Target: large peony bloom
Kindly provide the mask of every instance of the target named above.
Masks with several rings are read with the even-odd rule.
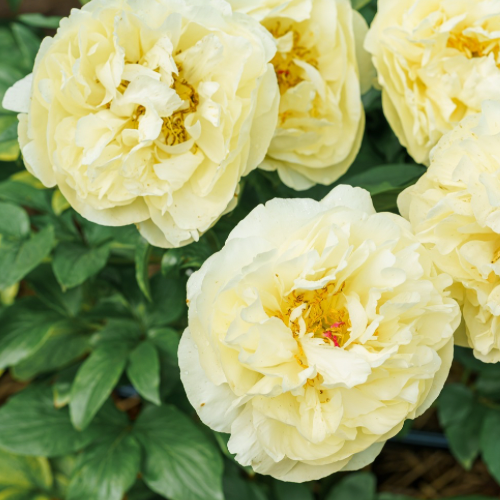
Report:
[[[275,66],[281,93],[279,124],[266,159],[260,167],[269,170],[277,170],[284,183],[298,190],[304,190],[317,183],[329,185],[346,172],[358,153],[364,131],[365,119],[361,96],[370,86],[373,75],[369,54],[363,51],[363,42],[368,28],[362,16],[352,8],[349,0],[229,0],[233,8],[256,18],[271,32],[277,41],[278,51],[272,62]]]
[[[196,239],[226,211],[234,207],[240,178],[258,166],[264,157],[277,124],[279,94],[271,61],[276,51],[273,39],[256,21],[240,14],[232,14],[229,4],[221,0],[93,0],[81,10],[74,10],[68,19],[63,20],[56,36],[45,39],[37,57],[33,75],[15,85],[5,96],[4,107],[20,112],[19,136],[26,167],[48,187],[57,185],[74,208],[85,217],[96,223],[115,226],[136,223],[144,236],[156,246],[177,247]]]
[[[274,200],[256,209],[231,232],[225,247],[206,261],[200,270],[192,275],[188,284],[189,326],[183,335],[179,349],[181,375],[188,397],[203,422],[215,430],[232,434],[227,446],[240,463],[282,480],[298,482],[321,478],[339,470],[354,470],[373,461],[387,439],[397,434],[406,418],[414,418],[426,410],[438,395],[449,372],[453,349],[453,333],[460,321],[459,306],[442,291],[452,283],[448,276],[436,274],[428,252],[417,242],[404,218],[391,214],[376,214],[367,191],[342,185],[320,202],[308,199]]]
[[[468,344],[473,347],[475,356],[485,362],[500,362],[500,103],[484,102],[483,113],[464,119],[458,127],[444,137],[432,152],[430,168],[417,184],[404,191],[398,200],[401,213],[409,219],[419,240],[431,250],[433,259],[439,269],[451,275],[457,283],[453,289],[456,296],[462,303]]]
[[[378,13],[371,27],[365,43],[365,48],[373,54],[373,60],[379,75],[379,82],[383,90],[383,104],[385,113],[398,138],[417,162],[428,164],[430,151],[444,134],[448,132],[465,116],[480,112],[482,100],[500,98],[500,2],[496,0],[378,0]]]

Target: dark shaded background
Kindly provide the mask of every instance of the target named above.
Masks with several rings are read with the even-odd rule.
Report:
[[[81,7],[79,0],[24,0],[21,7],[20,12],[25,13],[41,13],[47,15],[58,15],[63,16],[68,14],[71,8],[76,8]],[[9,8],[7,0],[0,0],[0,18],[7,18],[12,16],[12,13]]]

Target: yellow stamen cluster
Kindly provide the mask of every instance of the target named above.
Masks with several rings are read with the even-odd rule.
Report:
[[[447,47],[456,49],[465,54],[467,58],[471,59],[473,58],[486,57],[493,52],[496,62],[498,59],[500,50],[499,39],[480,41],[477,38],[460,33],[451,33],[448,39]]]
[[[291,31],[293,34],[293,46],[292,50],[286,53],[278,52],[271,62],[274,65],[281,94],[283,94],[288,90],[296,86],[304,80],[303,76],[303,69],[294,62],[298,59],[305,62],[318,69],[318,62],[314,55],[312,50],[301,44],[301,35],[296,31],[292,29],[282,29],[281,24],[278,22],[274,28],[269,29],[270,33],[277,39],[282,37]]]
[[[184,124],[186,116],[196,111],[199,104],[199,97],[195,89],[185,79],[181,77],[179,71],[179,75],[173,75],[174,82],[173,87],[181,99],[189,105],[183,109],[177,110],[169,117],[163,119],[163,126],[162,130],[165,135],[165,141],[168,146],[173,146],[185,142],[190,138]]]
[[[276,312],[274,316],[280,318],[291,330],[294,338],[299,339],[301,332],[307,334],[312,333],[315,337],[320,338],[326,343],[341,348],[349,338],[349,329],[351,325],[347,311],[344,307],[339,307],[338,299],[345,285],[332,282],[319,290],[307,291],[294,291],[284,299],[281,311]]]
[[[184,107],[176,111],[170,116],[163,119],[162,133],[165,137],[165,141],[168,146],[173,146],[186,142],[189,138],[189,134],[185,127],[185,119],[187,115],[196,111],[199,104],[199,97],[194,87],[187,82],[181,75],[182,68],[179,65],[179,75],[173,74],[173,81],[172,88],[175,89],[179,96],[185,103]],[[146,110],[143,105],[139,105],[134,113],[132,117],[132,121],[137,128],[140,117],[145,114]],[[123,80],[117,89],[123,94],[129,86],[130,82]]]

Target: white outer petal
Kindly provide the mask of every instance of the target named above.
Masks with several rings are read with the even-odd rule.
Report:
[[[188,327],[183,334],[179,346],[178,355],[181,379],[190,402],[203,422],[216,431],[230,433],[231,425],[240,412],[240,409],[229,410],[236,397],[227,384],[217,386],[210,381],[201,366],[197,347]]]
[[[371,196],[369,192],[361,188],[348,185],[339,185],[332,190],[320,203],[326,207],[330,208],[339,207],[346,207],[364,212],[371,215],[376,213]]]
[[[375,443],[365,450],[361,452],[356,454],[349,460],[348,464],[341,469],[342,472],[353,471],[361,469],[373,462],[380,453],[385,445],[386,441]]]
[[[28,113],[30,109],[31,96],[33,81],[33,74],[29,74],[24,78],[20,80],[7,90],[2,103],[2,107],[7,110],[19,113]]]

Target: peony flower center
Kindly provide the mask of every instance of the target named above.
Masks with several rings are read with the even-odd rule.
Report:
[[[471,59],[474,58],[486,57],[492,52],[497,61],[500,50],[499,39],[488,40],[481,42],[477,38],[460,33],[451,33],[448,39],[447,46],[449,48],[453,48],[465,54],[467,58]]]
[[[294,338],[298,339],[308,334],[321,339],[327,344],[341,349],[349,339],[351,325],[348,312],[341,300],[341,294],[345,284],[339,286],[336,282],[332,282],[318,290],[293,292],[286,297],[282,306],[282,310],[274,315],[282,320],[292,332]]]
[[[173,82],[171,86],[184,103],[184,105],[170,116],[161,118],[163,122],[161,136],[164,140],[167,146],[174,146],[185,142],[189,140],[190,136],[185,126],[185,119],[190,114],[196,112],[200,101],[199,96],[195,89],[182,75],[182,66],[177,64],[178,70],[178,74],[172,73]],[[138,105],[131,118],[134,127],[138,129],[140,118],[146,114],[146,109],[143,105]],[[131,82],[123,79],[117,90],[124,94]],[[111,104],[105,106],[109,109]]]
[[[301,34],[292,28],[283,29],[279,21],[274,27],[269,30],[275,39],[281,39],[291,32],[293,40],[293,44],[289,50],[285,51],[278,50],[277,54],[271,62],[274,65],[281,94],[286,93],[289,89],[294,87],[304,81],[303,74],[304,70],[296,62],[297,60],[305,62],[313,67],[318,68],[318,62],[314,55],[312,50],[304,46],[301,41]]]
[[[174,88],[179,96],[186,104],[184,108],[176,111],[170,116],[163,119],[162,133],[165,134],[165,141],[168,146],[173,146],[185,142],[189,139],[189,135],[185,127],[185,118],[190,114],[196,112],[199,102],[199,97],[194,87],[187,82],[181,75],[182,68],[179,68],[179,75],[172,74],[174,80],[172,88]]]

